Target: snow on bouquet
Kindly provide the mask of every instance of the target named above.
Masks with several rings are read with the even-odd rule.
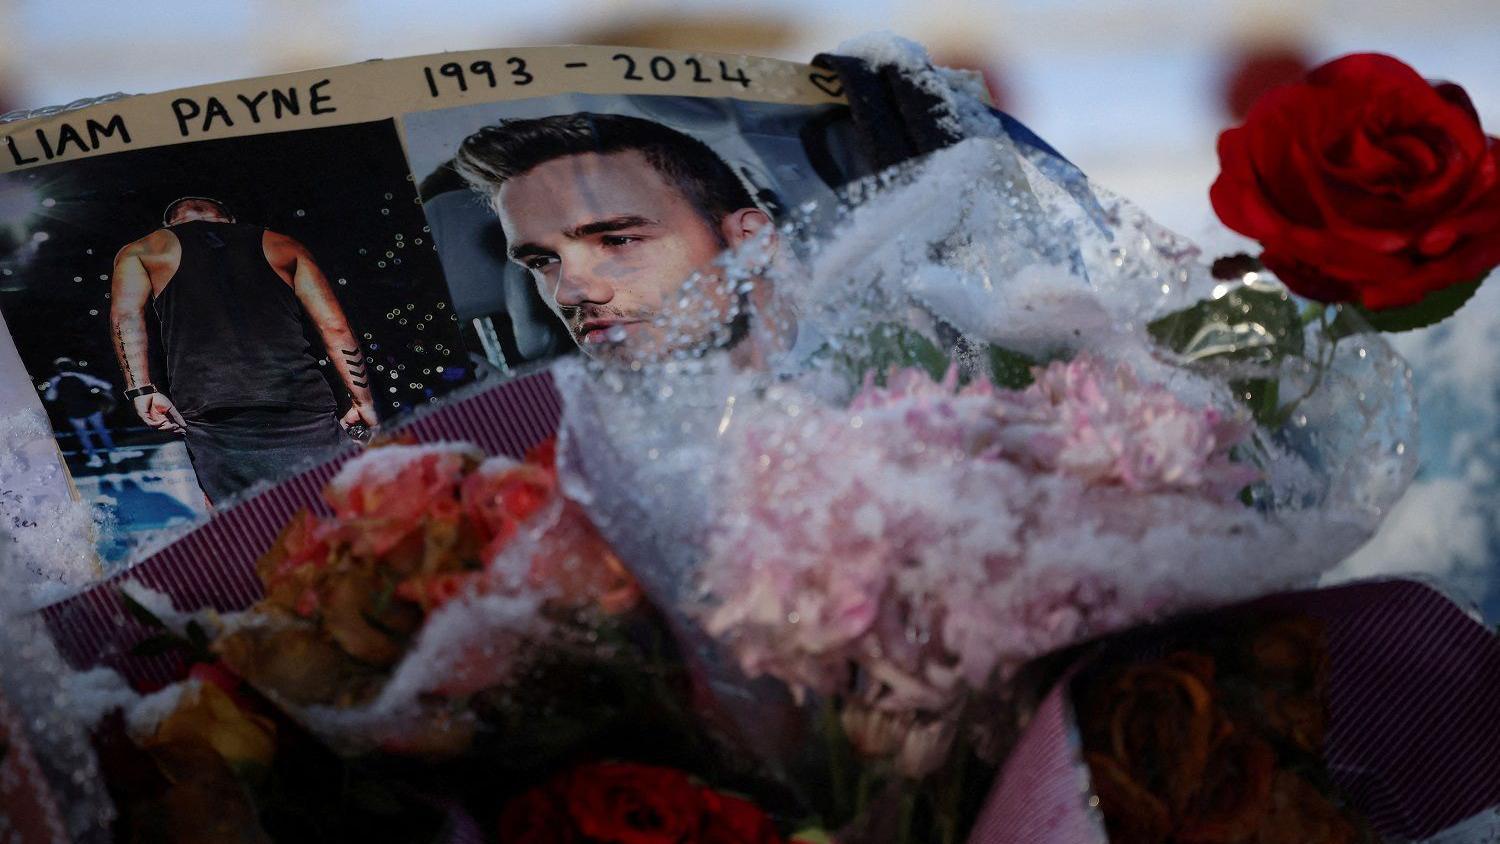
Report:
[[[300,513],[256,567],[266,589],[265,599],[228,624],[212,645],[229,669],[276,702],[296,707],[320,735],[375,743],[388,751],[441,756],[467,751],[486,714],[497,718],[517,686],[540,682],[535,654],[556,660],[571,651],[576,671],[611,654],[629,660],[628,623],[641,598],[631,577],[578,509],[558,495],[550,441],[521,461],[483,455],[465,444],[394,446],[369,451],[345,465],[324,491],[331,517]]]
[[[1056,160],[1011,143],[979,114],[952,110],[973,137],[849,191],[849,206],[791,222],[726,265],[723,278],[764,324],[781,323],[762,367],[746,368],[693,352],[620,364],[563,363],[556,372],[565,403],[560,450],[564,488],[585,506],[650,596],[688,632],[693,653],[761,756],[793,781],[824,823],[853,840],[959,840],[978,807],[986,772],[1008,757],[1053,673],[1027,674],[1040,659],[1137,626],[1307,586],[1362,545],[1413,476],[1415,424],[1408,370],[1376,332],[1439,319],[1455,305],[1406,294],[1390,303],[1426,310],[1395,321],[1363,307],[1300,303],[1252,258],[1203,263],[1196,249],[1153,224],[1127,203],[1091,190]],[[1489,165],[1450,191],[1469,217],[1495,212]],[[778,703],[801,713],[806,729],[767,735],[755,727]],[[1197,840],[1164,820],[1160,837],[1121,840]],[[1281,816],[1274,829],[1296,829],[1303,818]],[[1405,266],[1371,259],[1366,270]]]
[[[534,828],[597,830],[628,825],[615,801],[622,783],[636,779],[677,788],[676,797],[642,786],[639,799],[673,808],[661,821],[747,843],[780,841],[768,816],[752,803],[693,782],[678,768],[608,761],[614,757],[667,760],[703,772],[720,772],[701,714],[688,712],[691,687],[667,633],[627,571],[576,504],[559,495],[551,439],[518,461],[452,442],[381,445],[345,463],[322,491],[327,514],[299,511],[255,566],[265,597],[240,613],[184,612],[159,593],[126,583],[122,597],[131,613],[157,632],[134,647],[137,654],[179,651],[189,665],[187,677],[143,696],[110,684],[110,673],[97,670],[74,680],[74,691],[92,689],[98,710],[121,709],[97,730],[95,740],[119,813],[115,832],[140,840],[302,840],[317,833],[393,842],[428,838],[526,840]]]

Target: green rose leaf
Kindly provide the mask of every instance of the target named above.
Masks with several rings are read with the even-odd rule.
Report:
[[[1246,286],[1231,291],[1216,299],[1202,301],[1186,309],[1169,314],[1149,324],[1148,331],[1159,342],[1192,362],[1220,356],[1231,359],[1268,361],[1287,355],[1301,355],[1304,345],[1301,316],[1296,305],[1285,291]]]
[[[1342,305],[1341,310],[1352,312],[1363,320],[1372,330],[1388,333],[1399,333],[1433,325],[1456,313],[1476,292],[1487,276],[1487,273],[1470,282],[1453,285],[1433,292],[1415,304],[1406,307],[1375,310],[1370,310],[1355,304]],[[1339,337],[1361,332],[1365,328],[1357,321],[1339,319],[1332,326],[1329,332]]]
[[[852,372],[856,381],[862,380],[866,373],[874,371],[877,382],[883,384],[886,373],[893,367],[921,367],[935,379],[943,378],[951,359],[934,343],[920,333],[899,324],[889,323],[877,327],[866,339],[867,346],[859,353],[847,354],[845,362]]]
[[[992,380],[995,385],[1003,388],[1015,390],[1023,389],[1034,382],[1032,370],[1038,362],[1023,354],[999,346],[991,345],[988,349],[988,355]]]
[[[1292,298],[1283,290],[1246,286],[1235,289],[1216,299],[1203,301],[1150,323],[1147,328],[1152,337],[1190,362],[1216,359],[1269,363],[1284,357],[1302,355],[1304,348],[1304,324],[1302,315]],[[1237,399],[1249,409],[1257,423],[1272,427],[1279,424],[1279,382],[1273,378],[1251,378],[1235,381],[1230,385]]]
[[[139,623],[148,629],[161,630],[166,629],[166,624],[152,612],[122,589],[117,591],[117,595],[126,611]]]

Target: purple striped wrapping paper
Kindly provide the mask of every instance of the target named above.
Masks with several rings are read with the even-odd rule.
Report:
[[[114,668],[138,687],[156,687],[180,678],[184,667],[178,654],[138,656],[129,652],[152,632],[129,617],[119,599],[119,582],[130,579],[169,596],[177,608],[234,611],[246,608],[263,595],[254,565],[294,514],[307,506],[326,513],[321,491],[343,463],[359,452],[353,449],[214,514],[208,521],[115,577],[87,591],[40,610],[63,657],[77,669],[101,665]],[[393,433],[423,442],[458,440],[471,442],[489,454],[517,457],[555,432],[562,408],[550,372],[545,370],[462,396],[395,428]]]
[[[1330,655],[1329,726],[1324,756],[1335,781],[1380,834],[1410,839],[1425,839],[1500,802],[1500,639],[1434,588],[1414,581],[1387,580],[1274,596],[1242,606],[1303,612],[1325,623]],[[1091,794],[1064,682],[1059,684],[1044,701],[1000,775],[970,837],[971,844],[1087,844],[1106,841],[1098,811],[1088,806]]]

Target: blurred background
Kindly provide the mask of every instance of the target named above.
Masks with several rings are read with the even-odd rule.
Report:
[[[857,35],[886,29],[924,43],[938,63],[982,71],[998,104],[1025,122],[1099,183],[1129,197],[1164,224],[1198,241],[1210,255],[1245,246],[1215,221],[1206,193],[1217,172],[1215,141],[1261,91],[1343,52],[1382,51],[1403,59],[1429,78],[1451,80],[1466,86],[1490,134],[1500,134],[1500,3],[1495,0],[981,0],[770,0],[734,11],[706,0],[430,0],[418,4],[384,0],[0,0],[0,111],[47,106],[118,91],[133,93],[365,60],[450,50],[563,43],[592,43],[750,53],[804,61]],[[1500,280],[1491,280],[1457,317],[1437,328],[1401,335],[1393,341],[1412,363],[1423,406],[1422,474],[1381,535],[1346,567],[1342,576],[1413,570],[1431,573],[1483,606],[1492,623],[1500,616],[1500,420]]]

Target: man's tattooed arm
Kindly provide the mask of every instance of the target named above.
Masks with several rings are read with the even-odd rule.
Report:
[[[367,425],[374,425],[378,417],[372,390],[373,373],[348,321],[324,274],[303,246],[290,241],[295,263],[292,275],[293,290],[319,332],[329,357],[350,395],[357,416]]]
[[[125,380],[126,389],[135,388],[151,383],[148,353],[149,343],[144,312],[151,294],[150,278],[133,244],[120,252],[115,261],[111,284],[111,323],[115,353]]]

